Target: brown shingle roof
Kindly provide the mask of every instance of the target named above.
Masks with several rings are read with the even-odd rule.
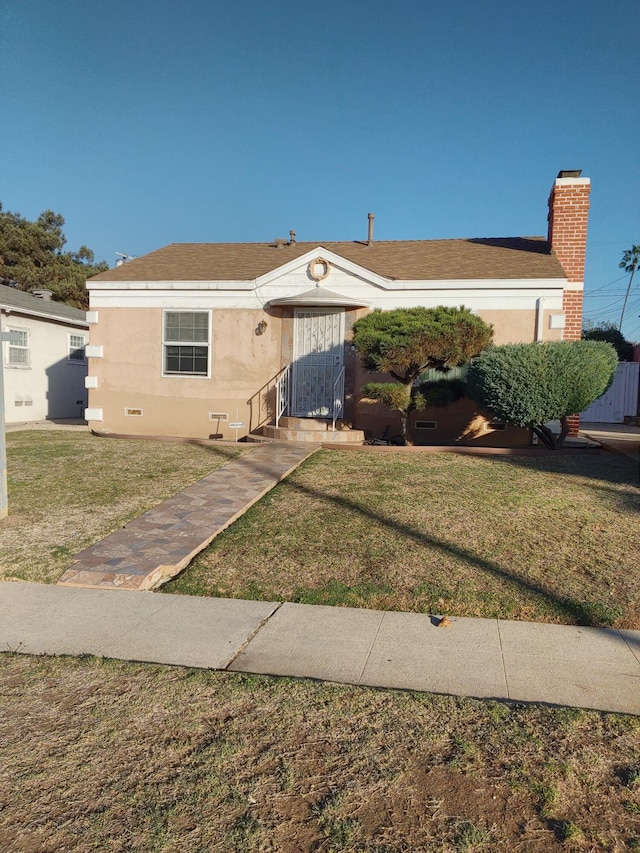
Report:
[[[375,273],[391,279],[410,280],[507,279],[563,278],[565,275],[559,262],[543,237],[526,238],[504,238],[407,241],[378,241],[369,246],[363,242],[296,243],[279,247],[265,243],[175,243],[93,277],[90,281],[248,281],[267,273],[306,253],[319,245]]]

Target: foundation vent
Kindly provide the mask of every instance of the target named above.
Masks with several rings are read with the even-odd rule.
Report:
[[[229,417],[228,413],[223,413],[209,412],[209,421],[228,421]]]
[[[437,421],[416,420],[415,425],[415,429],[437,429]]]
[[[125,408],[125,416],[134,416],[139,417],[143,416],[143,409],[139,408]]]

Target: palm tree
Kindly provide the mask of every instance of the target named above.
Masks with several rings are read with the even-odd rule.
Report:
[[[622,259],[619,264],[619,268],[623,269],[630,274],[629,281],[625,297],[618,329],[621,330],[623,320],[629,294],[630,293],[635,272],[640,261],[640,244],[635,244],[630,249],[625,251]]]

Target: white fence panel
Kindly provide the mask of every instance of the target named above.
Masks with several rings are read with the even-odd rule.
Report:
[[[613,382],[608,391],[581,414],[581,419],[588,422],[605,423],[623,423],[625,416],[636,416],[638,412],[638,394],[640,378],[640,363],[620,362],[617,367]]]

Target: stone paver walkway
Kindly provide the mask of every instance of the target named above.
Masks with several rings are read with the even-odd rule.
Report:
[[[58,584],[64,586],[135,590],[152,589],[181,570],[221,532],[314,452],[318,446],[294,444],[265,444],[228,463],[75,556],[77,563],[64,573]]]

